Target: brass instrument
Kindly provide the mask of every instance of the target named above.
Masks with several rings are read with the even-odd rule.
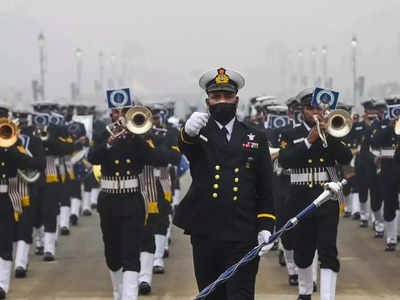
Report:
[[[134,106],[127,111],[124,117],[120,117],[120,119],[113,123],[107,125],[106,129],[113,137],[117,137],[124,134],[128,131],[134,134],[143,134],[150,130],[153,126],[152,119],[152,115],[151,111],[147,108],[143,106]],[[119,129],[118,133],[114,133],[115,129]]]
[[[400,134],[400,118],[398,118],[395,120],[394,129],[395,134],[399,136]]]
[[[11,147],[13,145],[17,142],[19,132],[18,125],[14,122],[8,119],[3,117],[4,118],[0,118],[0,147],[5,148]]]
[[[353,123],[350,114],[346,110],[338,109],[330,112],[326,112],[326,115],[324,119],[327,124],[326,132],[334,137],[339,138],[346,136],[351,130]],[[328,148],[328,145],[325,132],[320,129],[318,117],[314,114],[314,119],[316,123],[317,129],[324,148]]]
[[[271,148],[270,146],[269,150],[271,158],[272,162],[273,161],[279,157],[279,154],[280,148]]]

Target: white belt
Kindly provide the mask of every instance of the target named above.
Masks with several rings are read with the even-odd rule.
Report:
[[[129,177],[125,178],[115,177],[102,177],[101,182],[101,187],[103,191],[110,193],[122,193],[137,192],[139,187],[139,181],[137,177]]]
[[[156,177],[160,177],[161,175],[161,170],[159,169],[154,169],[153,171],[153,175]]]
[[[329,181],[329,175],[325,170],[324,172],[324,168],[303,168],[299,169],[291,169],[290,177],[291,183],[292,184],[303,185],[301,184],[320,183]]]
[[[0,193],[7,193],[8,191],[8,185],[4,184],[1,184],[0,187]]]
[[[381,149],[380,152],[380,156],[384,158],[393,158],[395,153],[395,150],[393,149]]]

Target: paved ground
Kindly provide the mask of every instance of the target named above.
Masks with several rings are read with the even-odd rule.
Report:
[[[37,299],[41,300],[54,299],[70,300],[91,299],[112,299],[111,286],[103,255],[103,247],[100,234],[98,216],[81,217],[79,227],[74,227],[71,237],[60,237],[58,245],[57,258],[55,262],[47,263],[41,261],[40,257],[32,256],[28,279],[13,279],[8,299]],[[337,296],[337,300],[389,300],[400,299],[400,252],[388,253],[383,251],[384,246],[382,240],[374,239],[371,229],[360,229],[355,221],[347,220],[342,220],[340,225],[339,248],[341,259],[342,269],[339,275]],[[167,274],[154,276],[152,296],[140,297],[149,300],[174,299],[178,300],[192,299],[196,292],[194,281],[189,240],[178,229],[174,227],[171,255],[166,261]],[[297,289],[288,286],[286,270],[278,265],[277,252],[271,252],[267,257],[263,258],[260,267],[256,290],[257,294],[256,299],[287,300],[296,299]],[[313,299],[319,299],[318,293]]]

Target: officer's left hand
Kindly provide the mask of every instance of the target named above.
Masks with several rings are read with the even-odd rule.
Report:
[[[265,242],[268,242],[271,235],[271,233],[270,232],[266,230],[263,230],[258,233],[258,245],[259,245]],[[265,245],[260,251],[257,255],[261,256],[269,252],[269,250],[273,247],[273,243],[272,243]]]

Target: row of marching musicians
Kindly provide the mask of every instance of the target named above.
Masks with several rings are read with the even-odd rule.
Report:
[[[104,122],[96,116],[95,108],[82,105],[61,106],[56,103],[47,101],[33,103],[34,113],[24,112],[10,112],[7,108],[1,109],[0,136],[1,166],[2,170],[1,195],[12,201],[2,201],[1,214],[8,218],[2,218],[0,251],[0,299],[5,298],[9,289],[14,246],[14,269],[16,278],[27,277],[30,245],[35,241],[35,255],[43,255],[43,261],[51,261],[55,259],[58,235],[70,235],[70,225],[77,225],[80,213],[89,217],[99,201],[99,210],[106,252],[106,259],[113,282],[115,297],[119,299],[123,294],[122,285],[123,274],[141,270],[135,289],[142,294],[151,293],[152,273],[161,274],[165,273],[164,258],[169,255],[170,227],[173,200],[176,204],[179,199],[179,180],[176,170],[181,158],[176,148],[176,130],[171,126],[167,129],[164,122],[167,110],[159,105],[153,107],[153,114],[135,113],[136,117],[145,117],[146,124],[155,124],[150,130],[135,135],[123,126],[106,127]],[[85,158],[91,145],[90,160],[102,166],[102,178],[95,178],[98,172],[92,172],[91,165]],[[110,112],[111,121],[119,124],[126,110],[116,109]],[[94,153],[104,144],[108,145],[105,153],[110,160],[107,164]],[[123,142],[130,141],[137,146],[120,149]],[[124,133],[117,136],[109,133],[121,129]],[[143,152],[139,155],[136,150],[142,147]],[[132,237],[141,242],[132,243]],[[159,153],[168,148],[165,155]],[[132,287],[127,286],[125,290],[131,291]],[[146,208],[142,212],[138,207]]]
[[[154,105],[150,108],[131,104],[118,105],[118,101],[114,101],[115,106],[110,107],[111,124],[107,125],[108,134],[103,135],[104,139],[94,143],[89,152],[88,159],[92,164],[101,166],[101,191],[98,198],[98,210],[105,251],[105,258],[112,282],[114,299],[137,299],[139,294],[145,295],[151,292],[153,274],[165,274],[164,258],[169,254],[170,227],[172,211],[172,202],[176,203],[179,198],[179,179],[177,175],[177,167],[181,160],[181,155],[177,147],[177,131],[172,127],[166,128],[166,120],[168,116],[168,111],[160,105]]]
[[[350,148],[353,155],[350,164],[336,165],[336,171],[339,176],[347,179],[348,183],[340,195],[340,212],[344,218],[359,220],[361,228],[367,228],[370,220],[376,238],[385,238],[386,245],[385,251],[395,251],[398,237],[399,187],[398,177],[399,171],[400,151],[396,152],[400,128],[396,111],[400,106],[400,97],[388,97],[384,102],[371,99],[363,102],[364,114],[361,121],[359,115],[351,112],[353,107],[339,102],[329,126],[337,132],[333,134],[342,145]],[[312,191],[315,185],[315,174],[309,182],[301,177],[308,166],[316,170],[326,161],[327,152],[322,151],[317,159],[310,154],[305,155],[305,165],[301,163],[300,152],[293,153],[293,160],[286,153],[288,148],[300,151],[296,145],[302,144],[303,139],[290,136],[296,131],[301,132],[305,128],[309,133],[315,123],[307,116],[313,91],[309,89],[290,99],[283,106],[272,97],[253,98],[253,109],[255,113],[248,120],[249,124],[265,131],[271,142],[271,158],[277,158],[274,163],[275,197],[275,206],[277,217],[277,228],[281,228],[293,213],[287,208],[300,200],[300,193],[294,199],[286,192],[291,185],[299,185]],[[311,292],[317,290],[318,267],[321,266],[321,287],[321,295],[334,298],[334,289],[327,292],[324,286],[336,281],[336,274],[340,267],[335,247],[331,247],[335,242],[331,241],[331,246],[322,248],[324,253],[315,252],[312,258],[305,259],[303,249],[299,251],[302,255],[295,255],[296,243],[312,245],[313,241],[305,242],[303,236],[310,236],[310,232],[300,235],[297,230],[297,235],[302,237],[302,242],[298,242],[292,231],[282,235],[279,246],[280,251],[279,263],[287,268],[289,279],[289,285],[295,286],[299,285],[299,299],[310,299]],[[336,232],[335,219],[331,224],[326,224],[331,232]],[[303,166],[295,175],[289,165]],[[317,243],[327,243],[327,240],[323,241],[317,239]],[[366,206],[370,198],[370,209]],[[318,172],[320,180],[324,175]],[[335,126],[333,118],[339,122]],[[322,270],[326,267],[332,271]],[[323,255],[322,259],[317,254]]]
[[[88,168],[78,168],[75,154],[83,152],[89,143],[84,125],[72,120],[73,115],[79,113],[84,114],[88,113],[87,107],[81,106],[77,113],[78,108],[72,105],[61,107],[55,103],[46,101],[33,103],[34,114],[29,110],[12,112],[6,107],[1,107],[0,136],[0,145],[2,176],[0,193],[2,197],[8,198],[12,201],[1,201],[1,214],[0,287],[0,299],[5,298],[9,289],[13,256],[15,277],[20,278],[26,277],[28,271],[30,246],[35,242],[35,254],[42,256],[44,261],[51,261],[55,259],[58,234],[70,235],[70,224],[77,225],[80,212],[82,206],[84,215],[91,215],[91,202],[95,206],[98,190],[96,184],[91,183]],[[22,157],[9,156],[16,150],[22,153]],[[82,204],[81,184],[84,178],[84,195]]]

